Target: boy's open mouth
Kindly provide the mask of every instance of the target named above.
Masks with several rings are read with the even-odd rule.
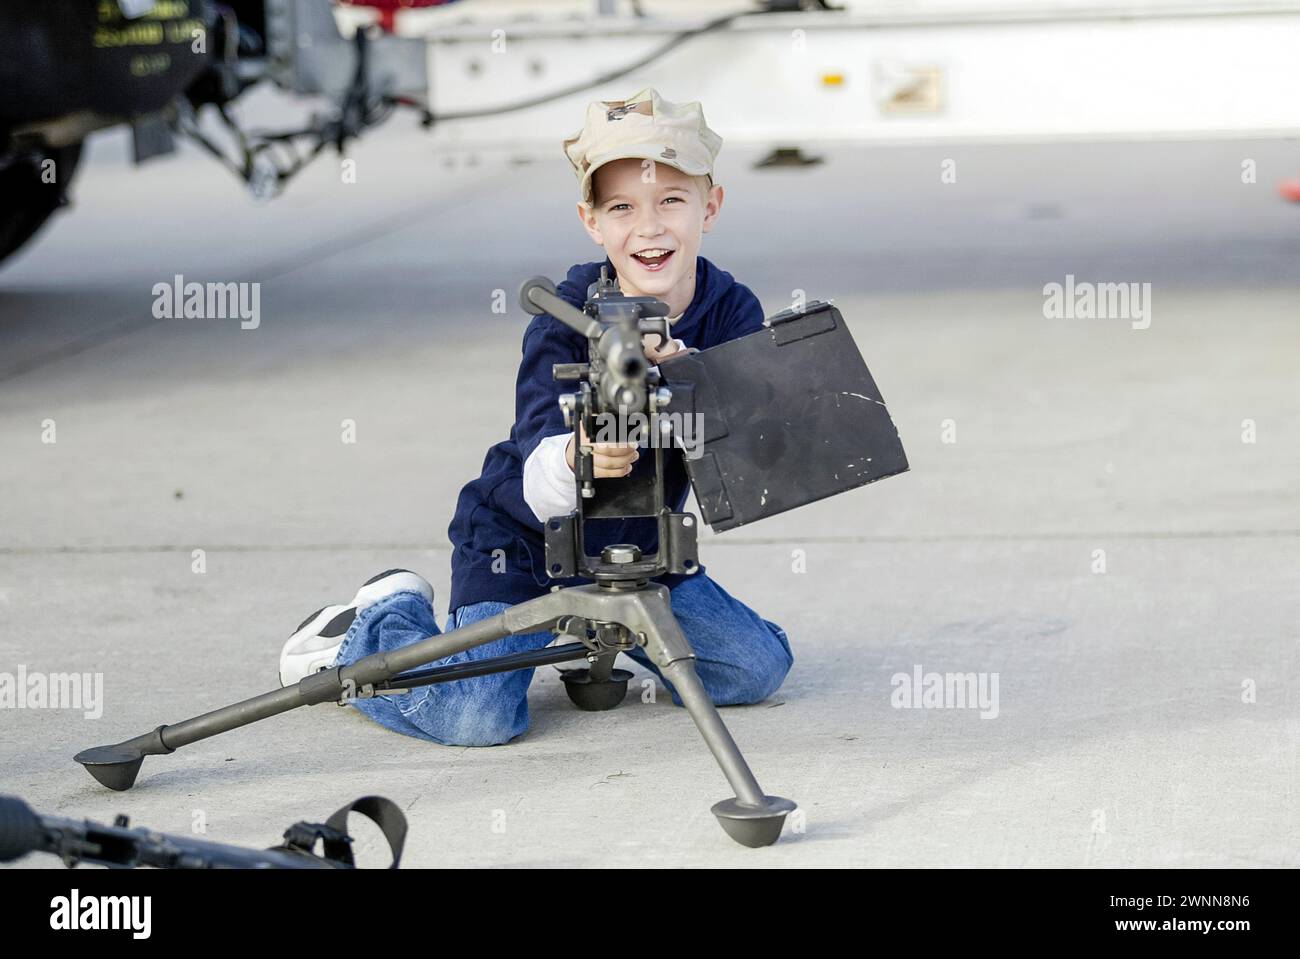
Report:
[[[652,248],[633,254],[633,259],[649,271],[654,272],[661,270],[676,251],[659,248]]]

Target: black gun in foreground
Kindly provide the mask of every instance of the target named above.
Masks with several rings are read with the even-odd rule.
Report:
[[[253,850],[194,838],[156,832],[146,828],[129,828],[127,816],[119,815],[111,826],[90,821],[40,816],[18,797],[0,796],[0,862],[10,862],[37,851],[58,855],[69,868],[85,862],[119,868],[210,869],[218,868],[285,869],[355,868],[345,819],[353,811],[372,819],[384,834],[394,858],[389,869],[398,867],[407,829],[405,818],[397,805],[382,797],[366,796],[335,812],[324,824],[299,822],[285,830],[283,845],[263,850]],[[323,842],[323,854],[314,852],[318,841]]]

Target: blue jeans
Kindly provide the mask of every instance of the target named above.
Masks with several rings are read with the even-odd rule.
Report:
[[[759,702],[778,689],[794,661],[787,636],[779,626],[760,617],[702,573],[682,582],[670,591],[671,608],[694,651],[698,676],[715,706]],[[396,732],[446,745],[481,746],[503,744],[528,730],[527,690],[535,669],[529,668],[420,687],[404,693],[350,701],[365,716]],[[348,665],[370,654],[406,646],[440,633],[431,605],[417,592],[399,592],[369,607],[354,621],[340,648],[336,665]],[[556,638],[551,632],[541,632],[507,637],[439,660],[437,664],[473,661],[545,647]],[[500,614],[509,604],[482,602],[461,607],[449,617],[449,631]],[[678,706],[683,705],[677,693],[639,647],[626,654],[659,676]]]

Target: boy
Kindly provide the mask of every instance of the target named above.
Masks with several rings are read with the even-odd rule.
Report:
[[[605,248],[606,260],[573,266],[557,293],[580,309],[604,264],[626,295],[652,295],[669,304],[671,343],[645,336],[646,356],[656,364],[683,350],[704,349],[763,328],[763,310],[752,292],[698,254],[703,234],[712,229],[722,207],[723,188],[712,183],[713,164],[722,141],[705,123],[700,103],[671,104],[649,87],[627,101],[592,102],[583,129],[563,142],[580,186],[579,219],[595,243]],[[480,477],[463,487],[449,532],[454,548],[447,629],[464,627],[561,586],[589,582],[585,579],[551,580],[545,570],[543,523],[576,507],[573,440],[557,398],[572,387],[552,379],[552,364],[588,361],[587,339],[545,313],[533,319],[525,333],[516,390],[517,417],[509,438],[488,450]],[[715,705],[760,702],[779,687],[794,660],[785,632],[724,592],[700,567],[693,576],[666,575],[653,580],[669,588],[671,607],[695,653],[697,673]],[[281,651],[280,681],[286,686],[325,666],[349,664],[367,655],[414,643],[440,632],[432,611],[433,589],[423,578],[407,570],[390,570],[365,583],[349,605],[326,607],[306,619]],[[527,690],[532,668],[438,684],[395,695],[353,700],[351,705],[388,728],[437,743],[473,746],[504,744],[528,728]],[[609,543],[636,543],[646,555],[657,550],[657,528],[653,518],[588,520],[586,551],[595,556]],[[596,480],[653,468],[653,456],[642,457],[633,445],[595,444]],[[513,636],[451,656],[442,663],[477,660],[544,647],[556,639],[550,632]],[[665,499],[677,512],[684,510],[689,484],[680,449],[665,450]],[[682,701],[642,650],[627,653],[663,680],[677,706]]]

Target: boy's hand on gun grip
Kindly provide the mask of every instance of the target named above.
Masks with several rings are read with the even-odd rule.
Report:
[[[593,449],[595,478],[615,478],[629,475],[632,470],[632,464],[640,458],[637,444],[595,443]],[[649,333],[642,335],[646,358],[654,365],[677,355],[696,351],[687,349],[683,341],[674,338],[660,346],[651,345],[662,343],[662,338],[657,334]],[[566,448],[566,462],[571,471],[575,471],[575,453],[574,438],[571,436]],[[580,425],[583,445],[589,445],[589,440],[584,427]]]
[[[678,354],[688,352],[682,340],[672,339],[663,344],[659,333],[644,333],[643,338],[643,344],[646,356],[652,365],[657,365],[661,362]]]
[[[615,478],[629,475],[632,470],[632,464],[639,459],[639,450],[635,444],[598,443],[590,444],[584,425],[580,424],[583,445],[593,445],[594,473],[595,478]],[[575,471],[575,456],[574,439],[572,435],[566,448],[566,461],[571,471]]]

